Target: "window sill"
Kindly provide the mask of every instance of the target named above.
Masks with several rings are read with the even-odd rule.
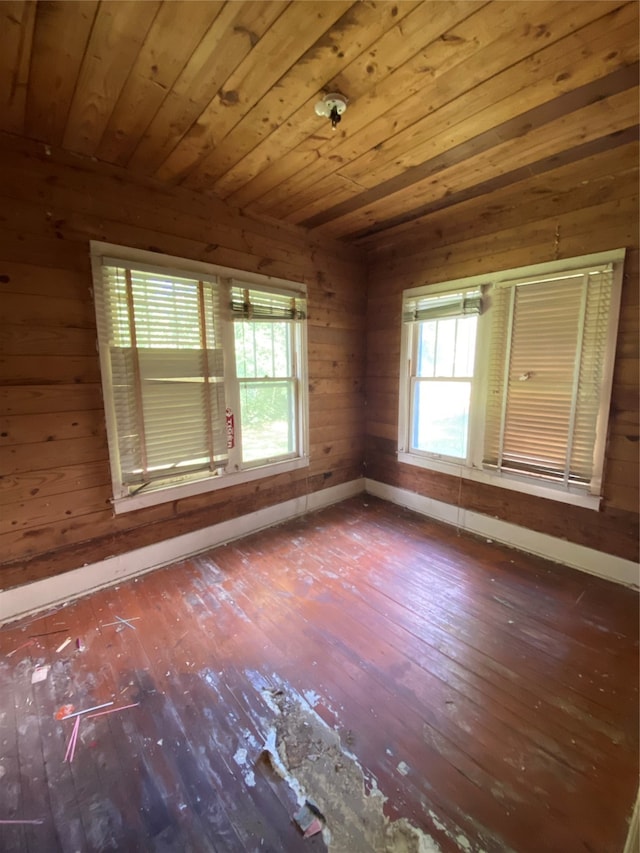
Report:
[[[214,491],[296,470],[310,465],[308,457],[302,457],[231,473],[226,473],[221,476],[212,476],[200,479],[141,492],[134,495],[113,499],[113,507],[116,515],[160,504]]]
[[[550,484],[534,482],[517,476],[503,473],[496,473],[452,462],[428,458],[409,453],[405,451],[399,451],[397,457],[399,462],[447,474],[452,476],[519,492],[597,511],[600,505],[601,497],[589,494],[583,491],[568,491]]]

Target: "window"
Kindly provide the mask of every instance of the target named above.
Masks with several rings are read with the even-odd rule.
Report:
[[[307,465],[306,363],[304,325],[306,302],[304,286],[103,244],[92,244],[96,311],[115,506],[116,512],[131,509]]]
[[[469,416],[474,369],[477,320],[481,302],[480,289],[445,293],[438,296],[423,296],[405,301],[405,321],[415,326],[412,337],[411,407],[412,419],[410,446],[412,450],[455,459],[466,459],[468,454]]]
[[[400,407],[399,457],[401,461],[570,502],[597,507],[600,496],[624,251],[609,253],[408,291],[404,293]]]

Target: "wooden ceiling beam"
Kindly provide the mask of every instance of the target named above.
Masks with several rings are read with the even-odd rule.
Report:
[[[435,176],[439,173],[509,141],[531,139],[535,131],[560,119],[567,114],[573,113],[637,86],[638,80],[638,64],[634,63],[600,80],[596,80],[512,119],[495,128],[467,141],[364,192],[353,198],[302,222],[303,227],[316,228],[368,206]]]
[[[403,67],[390,75],[366,97],[358,99],[345,120],[345,130],[320,147],[306,167],[271,189],[258,200],[255,208],[280,218],[286,217],[323,195],[327,196],[324,208],[341,201],[341,191],[347,198],[353,195],[352,185],[345,179],[327,183],[327,177],[340,171],[356,158],[378,146],[425,115],[437,116],[439,110],[504,71],[505,79],[518,63],[606,14],[611,9],[601,4],[552,2],[491,4],[450,28]],[[499,88],[494,99],[499,101]]]

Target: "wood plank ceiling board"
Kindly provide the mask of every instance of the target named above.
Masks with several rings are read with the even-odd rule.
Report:
[[[242,161],[214,185],[214,191],[228,198],[230,202],[243,207],[261,198],[288,177],[312,165],[322,156],[321,148],[331,141],[333,135],[326,120],[319,120],[314,111],[317,95],[302,106]],[[426,21],[424,14],[424,3],[414,10],[402,3],[395,25],[371,47],[342,70],[331,82],[327,89],[349,92],[350,102],[357,104],[366,93],[383,85],[385,78],[418,52],[427,34],[441,32],[454,21],[467,16],[483,4],[475,2],[439,3]],[[384,57],[384,63],[377,58]]]
[[[35,6],[32,2],[11,1],[0,4],[0,129],[22,134],[24,127],[26,96],[35,18]]]
[[[40,3],[37,7],[27,102],[25,131],[30,136],[57,145],[61,143],[78,75],[98,6],[98,0],[83,0],[75,3],[61,2]]]
[[[484,4],[473,2],[449,2],[434,5],[423,3],[394,26],[368,51],[342,70],[333,82],[335,88],[349,94],[349,131],[342,129],[336,134],[332,133],[326,119],[318,120],[313,111],[315,98],[298,111],[290,120],[294,132],[308,129],[307,137],[299,136],[299,150],[277,162],[274,151],[273,164],[248,185],[251,193],[242,190],[229,198],[232,203],[242,205],[257,199],[256,210],[267,211],[275,198],[287,199],[290,192],[295,192],[295,185],[286,184],[287,179],[312,184],[344,162],[333,151],[339,144],[386,109],[388,104],[398,97],[398,92],[417,92],[423,87],[424,45],[440,40],[456,24],[477,12]],[[270,156],[263,149],[262,156]]]
[[[632,149],[630,156],[636,170],[638,165],[637,130],[633,128],[613,137],[618,147],[612,148],[609,138],[584,144],[560,155],[522,168],[474,186],[444,195],[413,210],[385,220],[379,231],[374,227],[365,229],[352,237],[353,242],[367,247],[369,252],[373,246],[384,251],[386,245],[400,236],[399,229],[412,230],[433,213],[453,210],[453,215],[468,202],[476,202],[497,191],[505,189],[513,193],[512,205],[520,205],[523,199],[518,196],[521,182],[535,176],[547,173],[552,181],[555,177],[555,170],[568,164],[576,167],[574,183],[589,183],[594,179],[592,171],[595,162],[600,162],[603,153],[619,158],[618,150]],[[610,169],[608,175],[612,175],[617,169]],[[550,187],[545,192],[551,194],[554,190]],[[575,156],[580,153],[580,160]]]
[[[629,26],[633,26],[636,10],[629,4],[611,12],[606,21],[599,19],[499,73],[446,104],[434,113],[414,123],[384,142],[371,148],[359,157],[350,159],[340,170],[340,174],[366,187],[373,186],[391,176],[398,167],[408,169],[432,157],[438,150],[452,147],[521,114],[524,96],[530,110],[637,61],[640,47],[637,41],[628,39]],[[441,133],[441,141],[436,141]]]
[[[106,182],[147,181],[151,194],[158,181],[196,191],[203,224],[224,213],[219,198],[242,210],[249,225],[266,216],[292,236],[299,224],[318,240],[341,239],[349,243],[523,180],[527,174],[543,174],[561,164],[583,161],[626,144],[639,126],[632,102],[638,82],[638,3],[621,0],[541,0],[537,2],[490,0],[406,0],[333,0],[315,4],[301,0],[211,0],[132,0],[128,2],[42,0],[27,2],[0,3],[0,129],[12,134],[13,144],[42,143],[67,158],[97,158]],[[318,98],[330,91],[342,92],[350,103],[337,131],[313,110]],[[99,232],[99,222],[74,223],[77,241]],[[88,175],[72,191],[88,192]],[[47,198],[46,185],[35,191]]]
[[[124,165],[129,159],[142,135],[154,117],[166,95],[171,89],[202,38],[223,8],[224,2],[191,3],[189,17],[183,14],[181,0],[170,0],[162,4],[122,91],[95,155],[100,159]]]
[[[381,151],[393,144],[396,134],[408,128],[402,151],[405,155],[410,148],[411,128],[416,126],[416,115],[425,114],[424,101],[428,103],[425,119],[421,122],[438,126],[440,110],[448,113],[443,119],[443,127],[447,129],[467,115],[467,102],[456,107],[456,99],[467,94],[463,100],[468,102],[493,74],[504,72],[504,77],[521,79],[516,70],[518,62],[537,51],[536,42],[532,40],[526,27],[522,27],[519,39],[515,20],[504,19],[500,22],[496,21],[496,29],[488,36],[489,40],[470,55],[465,54],[461,66],[455,65],[440,76],[438,61],[433,83],[403,101],[398,99],[388,112],[377,118],[359,134],[350,135],[348,146],[343,154],[344,170],[339,161],[334,161],[327,167],[324,182],[306,183],[297,187],[287,185],[288,197],[280,201],[277,205],[262,209],[271,215],[285,217],[317,200],[320,208],[326,210],[329,193],[325,192],[325,201],[320,200],[324,184],[331,184],[331,194],[334,206],[341,201],[341,195],[346,199],[354,195],[354,187],[362,186],[358,173],[350,174],[347,165],[364,152]],[[393,174],[403,173],[408,166],[396,154],[391,163]],[[490,127],[495,123],[493,104],[490,100],[484,109]],[[505,32],[498,29],[500,23],[514,32],[505,55]],[[528,93],[517,101],[521,110],[526,107]],[[565,22],[563,17],[554,31],[563,35],[565,30],[558,25]],[[495,99],[500,99],[500,84],[493,89]],[[333,157],[341,157],[341,151],[334,147]],[[465,133],[474,135],[473,122]],[[303,221],[306,217],[297,215],[293,221]],[[318,170],[321,164],[316,162],[313,170]],[[328,181],[333,170],[335,177]]]
[[[419,217],[388,228],[383,232],[362,236],[357,242],[367,249],[368,256],[377,262],[399,246],[409,256],[418,252],[427,245],[454,243],[464,239],[465,233],[477,235],[490,232],[497,222],[510,215],[517,205],[520,209],[519,222],[535,221],[548,213],[550,200],[555,210],[572,209],[576,206],[573,199],[578,192],[585,207],[607,199],[615,183],[614,176],[626,175],[631,186],[636,187],[634,179],[638,172],[639,143],[635,140],[627,144],[566,165],[560,165],[539,176],[528,175],[522,180],[494,190],[482,199],[475,197],[458,202],[455,206],[436,207],[426,211]]]
[[[64,136],[64,146],[75,153],[89,155],[95,153],[119,96],[161,3],[154,0],[144,2],[133,1],[125,3],[102,3],[98,9],[85,55],[81,66]]]
[[[288,5],[280,0],[269,2],[227,2],[198,45],[150,124],[128,162],[128,168],[151,175],[158,169],[221,88],[224,82],[249,53]]]
[[[239,199],[231,199],[232,203],[244,206],[246,202],[259,197],[265,190],[254,184],[253,177],[263,178],[271,172],[270,166],[274,167],[286,161],[282,156],[283,152],[293,155],[298,145],[305,144],[305,152],[315,149],[316,144],[327,137],[325,123],[318,119],[313,108],[320,96],[317,91],[283,121],[270,128],[270,133],[243,156],[212,185],[213,191],[226,199],[239,189]],[[381,7],[370,4],[376,16],[377,27],[382,35],[353,61],[346,65],[345,60],[352,53],[350,44],[345,44],[335,52],[340,68],[336,74],[329,76],[322,89],[328,92],[342,89],[344,85],[342,77],[345,67],[350,69],[351,79],[349,88],[352,98],[358,96],[355,69],[359,67],[358,85],[362,86],[367,77],[371,85],[383,77],[372,62],[378,50],[392,38],[398,41],[397,49],[388,52],[390,62],[398,62],[413,40],[409,22],[420,4],[406,1],[396,5],[384,2]],[[387,24],[387,19],[391,17],[392,27]],[[271,183],[280,183],[277,178]]]
[[[589,4],[578,4],[537,3],[533,4],[492,4],[422,41],[427,46],[399,68],[388,74],[374,90],[360,97],[349,115],[348,133],[330,136],[328,142],[319,148],[316,159],[257,201],[256,208],[280,219],[319,197],[324,196],[326,208],[338,202],[342,193],[346,199],[354,194],[359,184],[340,177],[341,167],[368,150],[375,149],[423,116],[432,117],[451,100],[540,49],[545,44],[563,37],[573,27],[592,20],[598,11],[602,16],[602,6],[597,11]]]
[[[399,7],[389,3],[362,2],[353,5],[297,61],[289,70],[236,125],[218,146],[202,161],[185,181],[186,186],[197,188],[203,180],[219,194],[215,181],[222,177],[261,141],[285,122],[303,105],[309,110],[308,115],[314,115],[309,99],[315,102],[321,89],[330,90],[332,81],[346,64],[361,54],[390,29],[399,16]],[[408,1],[402,3],[401,13],[406,16],[418,3]]]
[[[353,4],[349,0],[327,0],[314,7],[304,3],[291,3],[249,54],[224,83],[223,87],[158,171],[157,176],[164,180],[176,180],[185,176],[217,146],[242,117],[290,68],[299,52],[308,50]]]
[[[404,215],[429,201],[482,183],[487,184],[491,179],[517,170],[519,174],[529,166],[542,162],[553,163],[555,158],[573,150],[577,160],[588,150],[584,145],[592,140],[605,139],[604,147],[616,146],[622,137],[614,135],[626,131],[634,133],[638,123],[638,89],[637,85],[595,102],[545,123],[522,136],[516,135],[502,142],[497,134],[491,134],[495,143],[491,146],[484,138],[479,144],[480,151],[474,153],[472,144],[464,144],[465,151],[457,162],[449,163],[448,158],[456,159],[456,152],[445,152],[437,163],[431,161],[416,167],[411,174],[405,173],[368,192],[370,196],[377,195],[369,204],[361,205],[360,200],[366,198],[366,193],[342,206],[344,211],[333,208],[334,217],[326,223],[325,232],[341,235],[358,232],[377,223],[382,216],[386,223],[391,217]],[[637,70],[630,69],[629,77],[637,77]],[[352,204],[353,210],[344,209]]]

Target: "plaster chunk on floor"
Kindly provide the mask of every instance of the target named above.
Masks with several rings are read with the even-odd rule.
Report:
[[[322,835],[330,853],[433,853],[441,853],[438,844],[429,836],[403,819],[391,821],[383,814],[385,798],[373,783],[370,791],[366,790],[364,773],[355,756],[342,746],[338,733],[329,726],[301,699],[280,691],[273,698],[279,709],[265,746],[265,751],[274,770],[287,781],[302,806],[307,799],[314,803],[327,820]]]

